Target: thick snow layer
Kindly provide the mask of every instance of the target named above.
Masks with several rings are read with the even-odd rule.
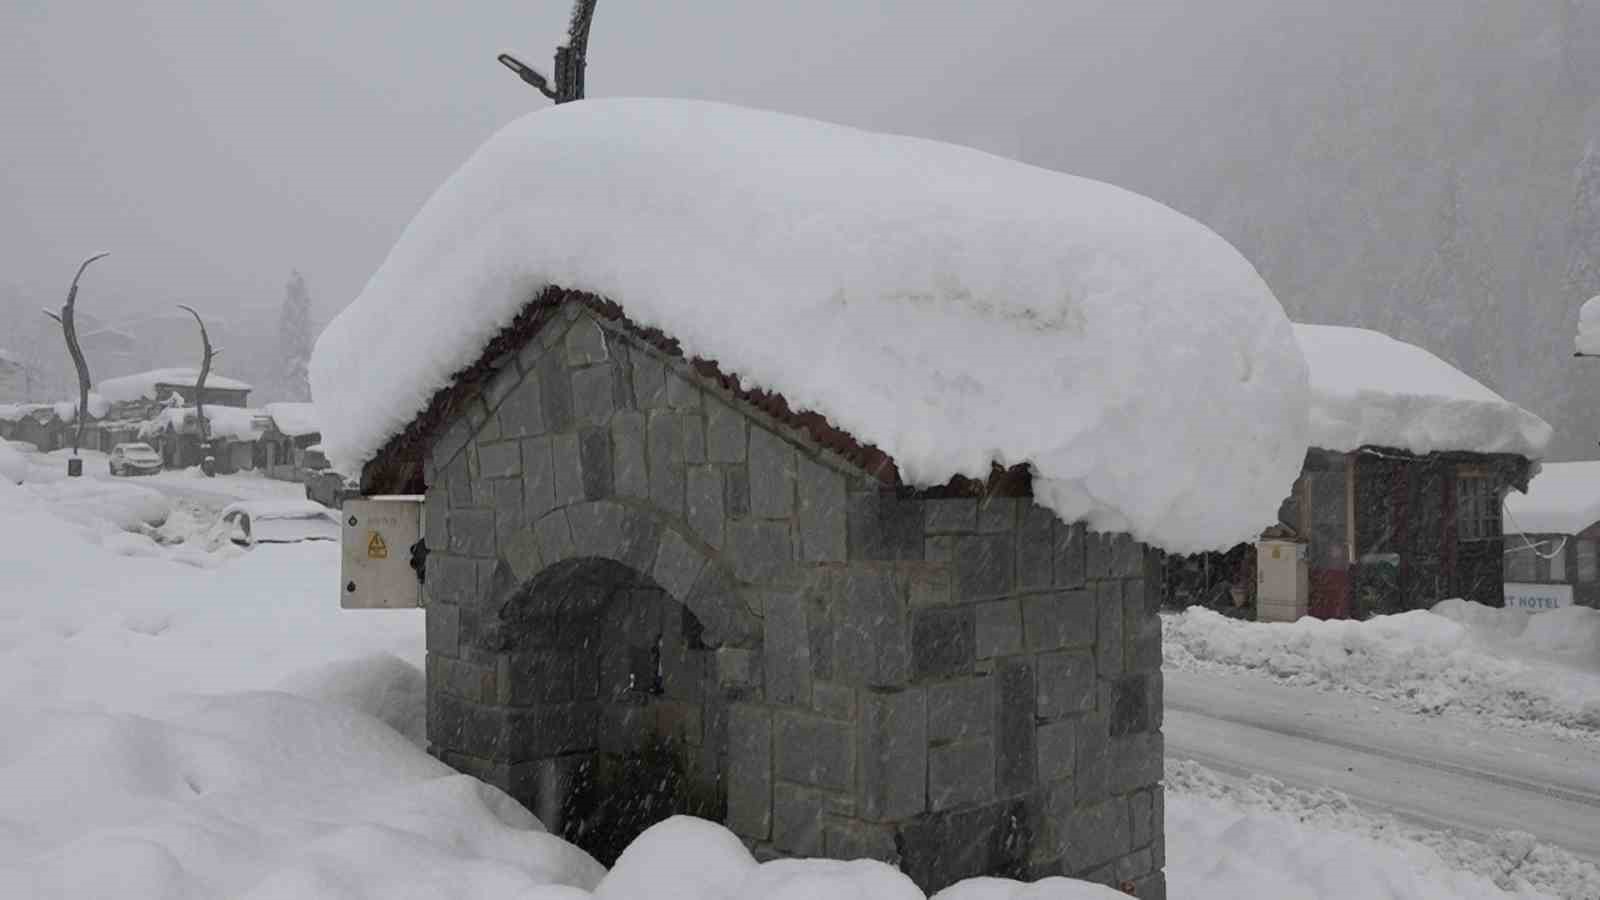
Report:
[[[498,133],[429,200],[361,294],[321,335],[309,370],[329,458],[350,474],[399,431],[547,284],[585,290],[615,300],[636,321],[677,337],[687,354],[715,360],[753,386],[774,390],[894,457],[909,482],[924,485],[989,474],[992,464],[1032,463],[1037,497],[1066,519],[1133,534],[1178,552],[1225,547],[1254,536],[1288,493],[1305,449],[1305,369],[1280,305],[1251,265],[1216,233],[1158,203],[1110,185],[1014,163],[975,150],[710,103],[655,100],[592,100],[531,113]]]
[[[1600,295],[1585,301],[1580,310],[1579,330],[1575,342],[1577,353],[1600,355]]]
[[[89,415],[91,419],[103,418],[110,409],[110,402],[101,394],[92,390],[88,395],[88,405]],[[78,402],[77,397],[70,400],[55,402],[52,406],[55,416],[63,421],[76,421]]]
[[[1167,870],[1172,895],[1290,900],[1500,900],[1504,898],[1584,900],[1600,897],[1600,867],[1520,832],[1499,832],[1486,841],[1404,825],[1389,817],[1364,811],[1335,790],[1300,790],[1259,774],[1243,782],[1226,778],[1190,761],[1169,761],[1166,772]],[[1199,884],[1205,890],[1191,894],[1183,888]]]
[[[110,402],[129,402],[141,399],[155,399],[155,385],[159,383],[181,385],[193,385],[198,378],[199,369],[178,367],[159,369],[102,380],[95,385],[96,390]],[[208,374],[207,388],[248,391],[252,389],[250,385],[212,372]]]
[[[1293,683],[1379,695],[1424,712],[1453,710],[1600,733],[1600,610],[1578,607],[1535,613],[1494,608],[1461,600],[1446,600],[1433,608],[1360,621],[1305,618],[1293,623],[1258,623],[1231,619],[1199,607],[1163,617],[1165,663],[1182,668],[1219,664],[1258,671]]]
[[[247,442],[258,440],[264,433],[266,413],[257,409],[210,405],[205,408],[205,414],[211,436]],[[196,414],[196,407],[172,407],[161,410],[156,416],[141,425],[140,432],[141,437],[150,437],[168,430],[181,430],[187,427]]]
[[[1558,534],[1575,535],[1600,521],[1600,460],[1562,463],[1543,463],[1540,472],[1531,480],[1527,494],[1511,493],[1505,497],[1506,531],[1533,534]]]
[[[1365,446],[1397,448],[1420,454],[1442,451],[1519,454],[1540,459],[1553,434],[1552,428],[1537,416],[1504,399],[1474,379],[1425,350],[1374,331],[1347,327],[1295,324],[1294,331],[1309,367],[1311,389],[1310,446],[1346,453]]]
[[[265,411],[272,419],[277,429],[286,436],[297,437],[318,432],[320,428],[317,421],[314,404],[302,402],[278,402],[266,404]]]

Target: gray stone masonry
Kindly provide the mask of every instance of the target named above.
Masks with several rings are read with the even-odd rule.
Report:
[[[1148,897],[1163,898],[1161,652],[1156,606],[1160,556],[1124,536],[1090,533],[1021,497],[932,496],[892,490],[618,326],[569,303],[432,437],[426,505],[428,740],[437,757],[507,790],[542,816],[559,816],[577,778],[653,736],[671,739],[707,816],[718,817],[760,854],[879,858],[897,865],[928,892],[977,874],[1086,877]]]

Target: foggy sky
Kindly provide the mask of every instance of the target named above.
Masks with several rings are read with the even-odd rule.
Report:
[[[277,307],[290,268],[305,272],[323,321],[354,297],[427,195],[496,128],[548,102],[494,63],[495,52],[509,49],[545,71],[566,24],[569,0],[475,0],[470,4],[285,0],[263,3],[182,3],[153,0],[9,0],[0,6],[0,259],[0,280],[54,304],[78,260],[93,250],[113,251],[85,284],[98,309],[132,312],[192,301],[213,310]],[[593,27],[587,82],[590,96],[663,95],[717,99],[964,144],[1132,186],[1197,135],[1194,124],[1251,55],[1238,27],[1265,0],[1121,2],[1110,0],[889,0],[885,2],[754,0],[601,0]]]

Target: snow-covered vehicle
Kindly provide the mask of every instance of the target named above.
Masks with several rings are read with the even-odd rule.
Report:
[[[341,536],[340,523],[333,511],[309,500],[254,500],[235,503],[223,509],[211,533],[211,543],[216,546],[226,541],[247,548],[263,543],[294,543],[306,541],[338,541]]]
[[[109,471],[112,476],[124,476],[159,473],[162,468],[162,458],[149,444],[140,442],[117,444],[110,453],[108,464]]]

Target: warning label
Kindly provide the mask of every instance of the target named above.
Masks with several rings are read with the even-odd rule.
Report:
[[[369,540],[367,548],[367,554],[369,559],[386,559],[388,555],[387,545],[382,536],[379,532],[373,531]]]

